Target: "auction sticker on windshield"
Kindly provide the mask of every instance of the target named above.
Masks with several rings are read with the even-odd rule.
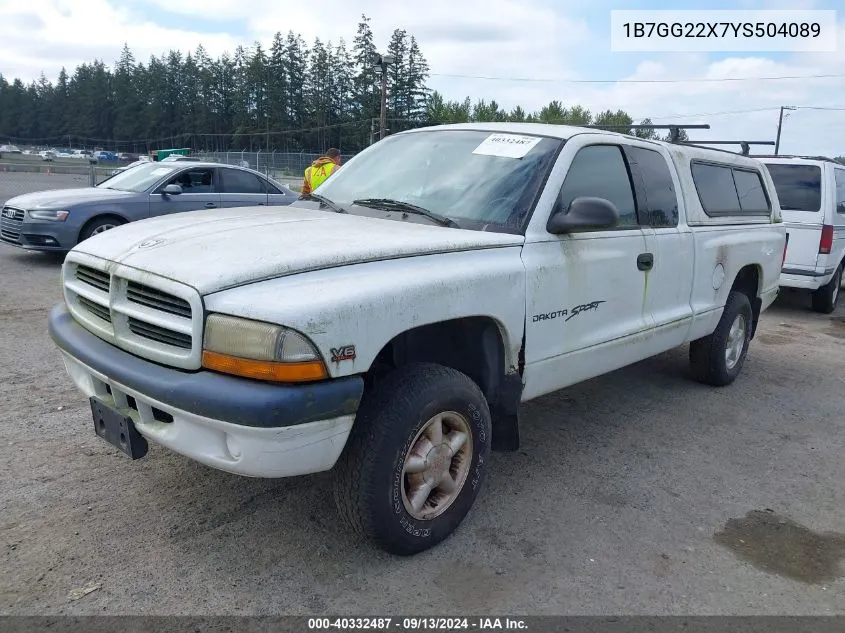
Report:
[[[473,152],[473,154],[515,158],[523,158],[534,147],[542,140],[538,137],[509,134],[494,133],[487,137]]]
[[[168,168],[158,168],[153,170],[150,174],[152,176],[157,176],[164,175],[170,173],[171,173],[172,169]]]

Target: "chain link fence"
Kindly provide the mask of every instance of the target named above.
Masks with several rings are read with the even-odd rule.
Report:
[[[87,161],[75,160],[64,163],[26,161],[18,160],[0,160],[0,205],[17,196],[37,192],[51,190],[89,187],[100,183],[109,177],[115,168],[88,164]]]
[[[296,189],[302,184],[305,169],[324,154],[319,153],[305,152],[258,151],[254,152],[242,151],[240,152],[198,152],[193,155],[201,160],[230,165],[246,167],[254,169],[283,184],[287,184]],[[355,154],[341,154],[342,163],[348,160]]]

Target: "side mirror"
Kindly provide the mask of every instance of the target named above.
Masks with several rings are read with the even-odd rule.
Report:
[[[162,195],[180,195],[183,191],[181,185],[175,184],[170,184],[165,187],[162,191]]]
[[[546,229],[553,234],[562,234],[581,229],[601,229],[610,228],[616,225],[619,219],[619,212],[613,203],[606,199],[595,197],[580,197],[573,200],[570,205],[568,211],[560,210],[553,214],[549,219]]]

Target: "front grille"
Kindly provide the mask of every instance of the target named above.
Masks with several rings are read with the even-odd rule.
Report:
[[[127,288],[127,298],[131,302],[150,307],[165,312],[183,317],[190,318],[192,313],[190,304],[185,300],[156,289],[129,280]]]
[[[174,281],[117,264],[114,271],[107,270],[105,262],[100,263],[85,255],[72,253],[65,259],[64,286],[68,306],[76,320],[92,333],[134,355],[162,364],[195,371],[201,367],[202,315],[201,299],[194,289]]]
[[[105,292],[109,292],[109,277],[108,273],[85,266],[76,266],[75,277],[80,280],[80,281]]]
[[[102,320],[111,323],[111,316],[108,308],[98,304],[80,295],[78,298],[79,303],[90,312]]]
[[[192,338],[189,334],[185,334],[178,332],[130,317],[128,319],[128,326],[131,332],[141,337],[183,349],[191,350],[192,346]]]
[[[20,237],[25,213],[23,210],[12,207],[5,206],[0,213],[0,237],[7,241],[18,242]]]

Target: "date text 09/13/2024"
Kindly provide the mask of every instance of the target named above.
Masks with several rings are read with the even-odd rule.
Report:
[[[504,617],[476,617],[472,618],[460,617],[455,618],[437,617],[354,617],[346,618],[340,617],[328,618],[308,618],[308,630],[380,630],[384,631],[395,630],[439,630],[443,631],[462,630],[494,630],[498,629],[527,630],[527,625],[523,619]]]

